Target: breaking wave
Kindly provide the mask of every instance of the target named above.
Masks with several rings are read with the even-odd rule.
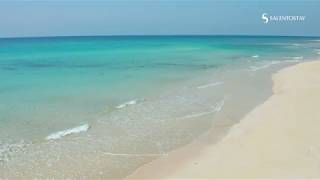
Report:
[[[133,100],[126,102],[117,106],[116,108],[119,109],[125,108],[131,105],[133,105],[137,104],[137,100]]]
[[[85,124],[83,125],[69,129],[68,129],[61,131],[53,133],[46,137],[47,140],[53,140],[60,139],[65,136],[73,134],[76,134],[81,132],[85,132],[90,128],[89,124]]]

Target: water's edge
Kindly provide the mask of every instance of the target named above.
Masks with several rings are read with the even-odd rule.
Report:
[[[125,177],[123,179],[132,179],[139,178],[139,170],[147,174],[142,177],[148,177],[152,174],[155,174],[155,177],[162,177],[161,172],[155,169],[149,168],[150,172],[146,171],[145,166],[151,166],[155,163],[166,164],[166,160],[174,160],[175,164],[170,167],[173,173],[175,168],[179,167],[179,165],[182,165],[194,157],[195,157],[208,147],[217,144],[221,140],[228,135],[230,129],[234,126],[240,123],[243,118],[249,113],[257,107],[258,107],[271,97],[273,95],[272,90],[273,84],[272,79],[273,75],[285,68],[304,62],[293,62],[293,64],[282,65],[275,68],[271,70],[272,73],[268,75],[269,77],[265,80],[267,85],[269,93],[264,96],[257,99],[255,103],[251,104],[250,108],[249,108],[242,112],[240,116],[238,116],[237,120],[231,123],[224,122],[225,119],[220,119],[220,121],[216,121],[212,122],[211,128],[201,134],[193,140],[186,144],[176,148],[170,151],[164,156],[157,157],[142,165],[137,168]],[[166,171],[166,175],[171,172]],[[220,84],[219,82],[213,84]],[[168,168],[165,169],[168,170]]]

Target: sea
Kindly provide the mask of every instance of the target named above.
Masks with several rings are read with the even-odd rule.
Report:
[[[307,61],[318,60],[320,56],[320,37],[251,36],[84,36],[77,37],[0,38],[0,178],[124,178],[144,164],[166,155],[171,151],[194,141],[209,132],[211,138],[220,137],[233,125],[239,122],[243,116],[265,100],[272,94],[272,75],[284,67]]]

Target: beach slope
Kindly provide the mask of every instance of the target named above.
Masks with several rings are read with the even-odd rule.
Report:
[[[187,151],[183,148],[166,157],[156,160],[142,167],[129,177],[134,179],[153,178],[224,178],[320,178],[320,62],[315,61],[298,64],[284,69],[273,76],[273,95],[265,102],[246,115],[239,123],[231,128],[227,136],[216,144],[207,146],[198,154],[193,154],[188,157],[187,153],[183,153],[185,157],[178,158],[185,158],[184,163],[177,163],[174,154],[178,155],[180,151]],[[170,170],[164,170],[170,166]]]

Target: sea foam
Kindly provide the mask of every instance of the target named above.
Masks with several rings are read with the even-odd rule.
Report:
[[[86,132],[90,127],[89,124],[85,124],[83,125],[69,129],[68,129],[61,131],[53,133],[46,137],[47,140],[52,140],[59,139],[63,137],[68,135],[75,134],[82,132]]]
[[[259,66],[250,66],[250,69],[253,71],[255,71],[267,68],[273,65],[281,63],[296,63],[301,61],[299,60],[303,60],[303,56],[299,56],[297,57],[292,57],[292,60],[275,61],[270,61],[272,62]]]
[[[221,111],[225,103],[225,100],[224,99],[220,101],[221,102],[216,103],[214,107],[213,108],[215,112],[217,112]]]
[[[179,119],[186,119],[199,117],[210,114],[215,113],[221,111],[225,103],[225,100],[224,99],[218,102],[213,106],[212,105],[212,110],[208,111],[201,112],[193,114],[190,114],[182,117],[176,118]]]
[[[127,102],[126,102],[117,106],[116,108],[121,109],[127,107],[131,105],[137,104],[137,100],[132,100]]]
[[[310,40],[308,41],[315,42],[320,42],[320,38],[319,40]]]
[[[303,58],[303,56],[298,56],[296,57],[292,57],[292,59],[297,60],[302,60]]]
[[[281,62],[279,61],[270,61],[272,62],[259,66],[250,66],[250,69],[253,71],[257,71],[258,70],[267,68],[271,66],[272,65],[278,64]]]
[[[212,83],[203,85],[196,87],[199,89],[208,88],[209,87],[216,86],[224,84],[224,82],[214,82],[216,83]]]
[[[252,55],[254,56],[250,56],[253,58],[259,58],[259,55]]]
[[[10,160],[15,154],[25,150],[29,144],[24,141],[17,142],[15,143],[9,143],[1,142],[0,140],[0,164],[4,162],[6,162]]]

